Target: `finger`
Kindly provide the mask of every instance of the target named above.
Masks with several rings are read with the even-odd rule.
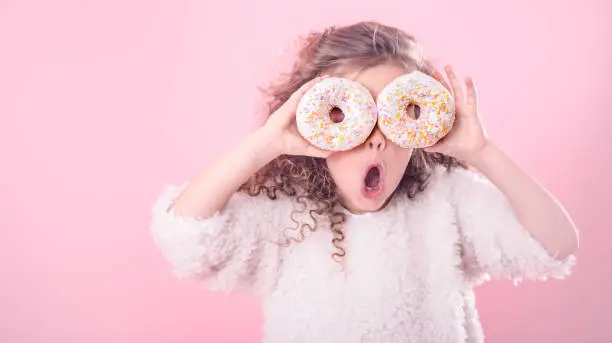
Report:
[[[445,79],[443,75],[435,69],[432,69],[431,76],[439,82],[452,94],[452,89],[448,84]]]
[[[430,153],[438,153],[442,151],[442,149],[437,144],[429,147],[425,147],[423,150]]]
[[[464,96],[462,88],[460,83],[454,71],[450,65],[449,65],[445,67],[445,70],[451,85],[455,99],[458,103],[463,103],[464,101]]]
[[[428,147],[425,147],[424,150],[428,152],[440,152],[444,150],[444,143],[441,139],[441,141],[439,141],[433,145]]]
[[[424,148],[425,151],[429,152],[446,153],[444,152],[448,150],[450,132],[444,136],[436,142],[431,146],[427,147]]]
[[[469,78],[466,78],[466,104],[471,111],[475,113],[477,108],[477,91],[473,80],[471,77],[467,77]]]
[[[324,158],[328,157],[331,153],[330,151],[327,151],[316,147],[309,142],[305,140],[303,141],[306,143],[305,152],[307,156],[322,158]]]
[[[442,73],[439,72],[431,62],[427,61],[425,61],[424,70],[427,73],[432,77],[442,84],[449,92],[453,92],[451,88],[448,84]]]
[[[331,152],[319,149],[311,146],[307,148],[308,157],[309,156],[320,158],[326,158],[330,156],[331,154]]]

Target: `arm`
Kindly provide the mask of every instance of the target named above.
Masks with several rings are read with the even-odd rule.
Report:
[[[455,97],[456,119],[454,127],[443,140],[426,150],[446,154],[458,158],[479,171],[479,174],[469,171],[457,171],[452,178],[453,200],[456,207],[458,225],[460,229],[464,255],[464,269],[468,275],[478,278],[484,273],[508,278],[517,281],[524,278],[532,279],[561,278],[568,274],[575,261],[573,254],[579,244],[573,222],[551,195],[516,164],[488,138],[477,113],[477,98],[475,86],[470,77],[466,81],[466,96],[453,70],[447,66],[446,71]],[[434,72],[434,76],[444,83],[442,76]]]
[[[285,198],[270,199],[264,196],[253,197],[237,190],[257,171],[281,154],[302,155],[322,157],[328,154],[311,146],[299,137],[295,128],[295,110],[301,96],[310,84],[304,86],[271,116],[263,127],[251,134],[229,153],[218,160],[215,164],[181,187],[170,185],[165,188],[153,207],[151,229],[154,240],[167,260],[172,264],[175,275],[181,278],[193,278],[204,281],[212,289],[229,291],[239,287],[258,292],[266,291],[274,279],[281,255],[278,243],[279,234],[289,217],[293,203]]]
[[[254,173],[281,154],[326,157],[330,153],[316,148],[310,145],[298,135],[295,123],[295,113],[302,96],[317,82],[327,76],[323,76],[314,79],[303,85],[276,111],[271,115],[264,126],[253,133],[230,153],[222,158],[210,168],[195,178],[174,203],[173,207],[176,212],[188,216],[207,217],[224,208],[228,201],[240,186],[250,178]],[[215,193],[215,197],[208,196]]]
[[[213,166],[182,186],[167,185],[153,206],[151,229],[154,241],[161,251],[163,256],[171,265],[176,276],[182,279],[193,279],[204,282],[210,290],[232,291],[238,289],[257,292],[265,290],[275,274],[275,269],[280,257],[278,247],[268,242],[275,241],[277,233],[283,225],[283,216],[290,212],[286,202],[281,199],[273,201],[263,196],[252,197],[244,192],[236,192],[240,185],[276,155],[276,150],[272,145],[272,139],[265,131],[257,131],[238,144],[231,152],[218,160]]]
[[[548,192],[524,171],[500,149],[495,144],[488,142],[479,153],[474,155],[466,162],[478,170],[503,193],[514,211],[520,224],[552,255],[562,259],[574,253],[578,247],[578,237],[574,224],[562,207]]]
[[[178,215],[189,217],[207,218],[224,208],[230,199],[242,184],[257,171],[279,155],[279,151],[268,131],[258,130],[251,134],[230,152],[219,160],[211,167],[194,178],[173,203],[172,208]]]

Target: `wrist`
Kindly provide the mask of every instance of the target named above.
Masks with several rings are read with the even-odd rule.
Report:
[[[494,142],[487,140],[477,152],[470,154],[471,155],[463,160],[468,164],[472,166],[477,169],[481,170],[486,169],[486,166],[490,164],[490,161],[494,160],[499,153],[500,152],[497,146]]]
[[[262,166],[268,163],[278,157],[283,153],[282,148],[277,135],[263,127],[250,134],[245,143]]]

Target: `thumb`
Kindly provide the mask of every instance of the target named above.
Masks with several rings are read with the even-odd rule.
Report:
[[[424,151],[432,153],[439,152],[439,147],[435,145],[433,146],[431,146],[423,148]]]
[[[320,158],[326,158],[330,156],[332,152],[324,150],[323,150],[311,145],[309,143],[306,149],[306,152],[308,156],[310,156]]]
[[[446,146],[444,139],[441,139],[441,140],[435,143],[434,145],[422,148],[427,152],[434,153],[443,153],[445,150],[445,144]]]

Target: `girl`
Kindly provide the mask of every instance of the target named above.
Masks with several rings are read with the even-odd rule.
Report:
[[[450,67],[445,68],[448,81],[424,59],[414,38],[394,27],[369,22],[334,28],[309,35],[287,80],[271,89],[270,115],[265,124],[214,165],[186,184],[166,186],[153,208],[152,233],[164,256],[171,262],[178,278],[195,278],[215,290],[246,289],[264,299],[265,342],[483,342],[483,335],[475,307],[473,288],[489,276],[513,280],[568,276],[578,244],[576,229],[563,209],[548,192],[522,170],[487,136],[478,116],[476,90],[469,77],[463,86]],[[330,153],[314,148],[298,135],[294,119],[297,105],[304,92],[326,75],[348,78],[364,85],[375,96],[394,79],[416,69],[433,76],[453,92],[456,103],[456,125],[444,139],[427,150],[399,148],[376,129],[364,144],[347,152]],[[418,117],[418,107],[410,110]]]

